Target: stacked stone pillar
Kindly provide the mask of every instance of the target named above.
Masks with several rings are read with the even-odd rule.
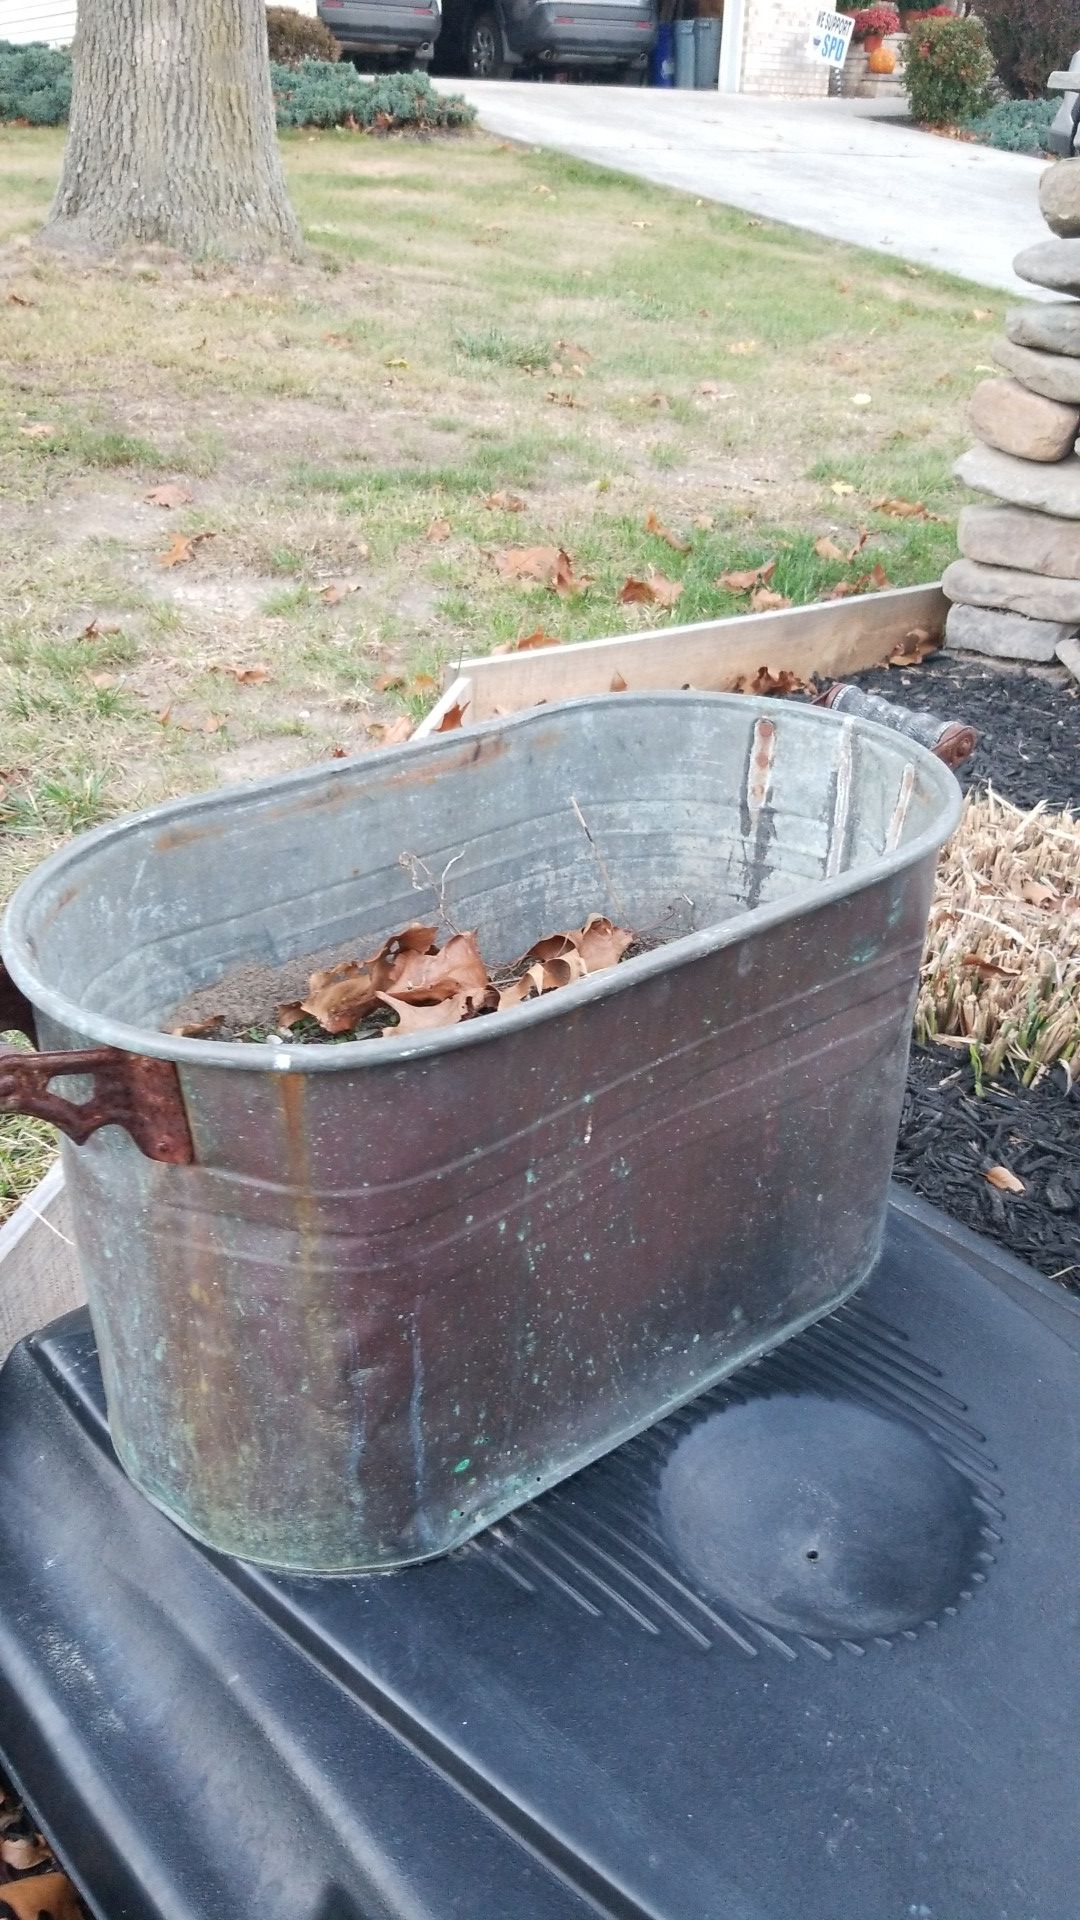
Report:
[[[993,502],[964,508],[957,527],[961,558],[947,568],[942,585],[952,604],[946,627],[947,644],[958,649],[1045,663],[1059,657],[1075,671],[1080,648],[1075,637],[1080,625],[1080,374],[1080,157],[1049,166],[1040,179],[1040,206],[1054,237],[1023,250],[1014,262],[1018,276],[1066,298],[1015,308],[1006,314],[1006,337],[993,348],[1003,376],[984,380],[973,393],[970,417],[980,442],[963,455],[955,467],[958,477]]]

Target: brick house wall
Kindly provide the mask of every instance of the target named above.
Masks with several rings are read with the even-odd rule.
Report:
[[[742,6],[742,51],[739,91],[747,94],[796,97],[826,97],[829,91],[829,67],[806,52],[818,0],[771,0],[727,0],[727,7]]]

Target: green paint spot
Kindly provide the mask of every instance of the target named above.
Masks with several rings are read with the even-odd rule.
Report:
[[[469,1457],[465,1457],[453,1469],[454,1474],[460,1474],[468,1469],[470,1462]]]

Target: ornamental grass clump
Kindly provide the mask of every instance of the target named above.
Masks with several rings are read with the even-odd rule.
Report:
[[[1042,805],[1026,813],[990,790],[968,800],[960,826],[941,857],[924,955],[916,1017],[916,1038],[925,1045],[934,1042],[968,1051],[978,1078],[994,1078],[1007,1068],[1028,1085],[1056,1064],[1063,1069],[1068,1085],[1080,1080],[1080,820],[1072,812],[1050,813]]]

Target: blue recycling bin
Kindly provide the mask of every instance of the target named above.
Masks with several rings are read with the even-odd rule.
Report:
[[[665,23],[658,26],[657,37],[650,58],[650,83],[652,87],[672,89],[675,83],[674,28],[673,23]]]

